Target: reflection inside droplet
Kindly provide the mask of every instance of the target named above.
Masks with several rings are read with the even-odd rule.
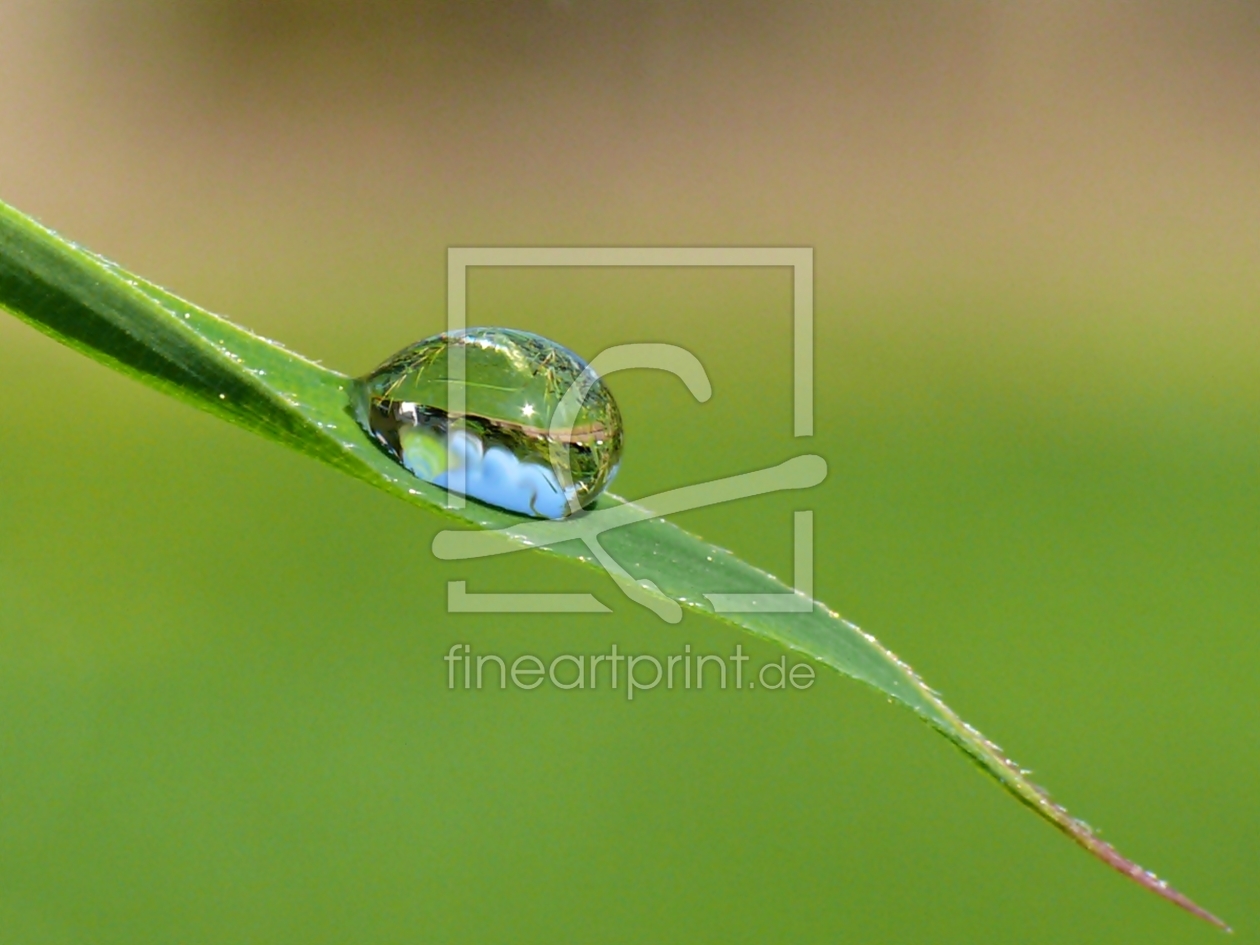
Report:
[[[404,349],[360,381],[359,422],[392,457],[420,479],[510,511],[558,520],[592,504],[616,474],[622,443],[621,416],[609,390],[575,353],[533,333],[501,328],[476,328],[437,335]],[[465,385],[463,410],[450,411],[450,351],[463,353]]]

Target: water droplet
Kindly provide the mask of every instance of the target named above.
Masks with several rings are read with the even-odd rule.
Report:
[[[387,453],[420,479],[521,514],[557,520],[591,505],[616,475],[623,439],[620,413],[610,391],[575,353],[537,334],[505,328],[475,328],[432,336],[399,352],[359,382],[361,397],[356,411],[360,423]],[[448,411],[449,352],[458,346],[465,356],[464,410],[456,415]]]

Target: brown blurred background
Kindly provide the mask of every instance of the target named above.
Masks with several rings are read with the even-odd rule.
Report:
[[[447,241],[820,243],[820,277],[883,288],[952,278],[1005,284],[1051,268],[1057,281],[1106,279],[1120,269],[1187,272],[1253,291],[1260,191],[1260,8],[1254,3],[834,3],[564,2],[454,3],[187,0],[176,2],[5,2],[0,8],[0,175],[8,198],[84,238],[109,230],[115,255],[127,256],[126,230],[162,230],[173,267],[209,244],[238,247],[237,279],[248,279],[258,253],[299,233],[313,254],[377,233],[390,263],[404,253],[388,244],[440,232]]]

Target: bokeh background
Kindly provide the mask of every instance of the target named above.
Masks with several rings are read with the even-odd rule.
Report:
[[[443,325],[447,245],[812,245],[817,251],[817,436],[791,438],[790,279],[785,271],[476,271],[470,289],[471,320],[539,330],[590,356],[611,343],[670,340],[698,353],[716,394],[697,406],[674,379],[645,373],[612,379],[629,427],[619,492],[633,497],[815,451],[829,459],[831,477],[814,492],[688,513],[679,522],[775,573],[790,574],[792,508],[816,510],[818,594],[887,643],[1103,835],[1231,921],[1246,942],[1260,929],[1260,642],[1260,4],[1223,2],[698,3],[692,0],[438,3],[272,0],[0,0],[0,197],[133,270],[329,365],[356,374]],[[448,692],[441,657],[457,641],[487,653],[730,651],[739,641],[760,661],[778,651],[695,614],[672,628],[622,599],[604,576],[537,555],[444,564],[427,550],[441,520],[128,381],[4,317],[0,329],[0,935],[2,943],[547,941],[1193,942],[1218,934],[1099,865],[1000,791],[914,716],[852,680],[825,674],[808,693],[653,692],[630,704],[608,692]],[[448,579],[478,590],[591,590],[615,607],[610,617],[448,616]]]

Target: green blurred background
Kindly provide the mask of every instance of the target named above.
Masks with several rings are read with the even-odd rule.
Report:
[[[791,509],[816,510],[818,595],[885,641],[1103,835],[1232,922],[1245,942],[1258,930],[1260,609],[1260,5],[1249,2],[1001,3],[396,2],[0,0],[0,197],[131,269],[329,365],[356,374],[443,325],[447,245],[812,245],[817,251],[817,436],[791,438],[790,279],[785,271],[475,271],[469,318],[541,331],[589,356],[614,343],[669,340],[701,356],[716,394],[698,406],[674,379],[643,372],[611,379],[629,428],[618,492],[633,497],[818,451],[832,471],[818,490],[680,515],[679,522],[777,574],[791,574]],[[604,576],[537,555],[447,564],[428,552],[441,520],[119,377],[4,316],[0,342],[0,943],[540,941],[1195,942],[1219,934],[1106,869],[1010,799],[907,711],[835,674],[805,692],[651,692],[630,704],[610,692],[448,692],[441,657],[457,641],[488,653],[729,651],[739,641],[761,661],[778,651],[695,614],[672,628],[627,602]],[[510,618],[445,613],[446,581],[481,590],[591,590],[615,607],[612,616]]]

